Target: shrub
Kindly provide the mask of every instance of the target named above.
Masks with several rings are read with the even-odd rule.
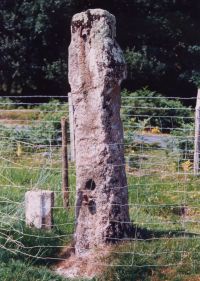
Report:
[[[149,88],[144,88],[131,93],[125,89],[122,93],[122,114],[125,127],[128,130],[127,128],[134,129],[139,129],[144,127],[143,124],[145,121],[145,128],[150,130],[155,127],[162,132],[170,132],[174,129],[183,127],[187,124],[191,124],[192,116],[190,108],[183,105],[179,100],[175,99],[170,99],[162,96],[162,95],[148,89]]]

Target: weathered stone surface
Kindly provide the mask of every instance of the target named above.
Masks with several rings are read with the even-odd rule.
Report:
[[[75,236],[76,242],[75,247],[76,255],[86,254],[88,250],[106,244],[104,243],[115,242],[129,235],[130,224],[128,208],[128,198],[126,174],[125,173],[123,139],[123,130],[120,118],[120,85],[122,81],[126,76],[126,68],[122,52],[115,39],[116,34],[115,27],[115,17],[106,11],[99,9],[95,9],[80,13],[75,15],[72,20],[72,40],[69,49],[69,80],[71,87],[71,95],[74,112],[75,145],[76,149],[76,169],[77,179],[76,186],[77,190],[76,213],[76,231]]]
[[[74,129],[74,117],[73,119],[74,111],[72,103],[71,94],[72,93],[68,93],[68,97],[69,111],[69,122],[70,138],[70,158],[71,162],[74,162],[75,160],[75,146]]]
[[[33,190],[35,191],[30,191],[26,192],[25,197],[25,207],[26,225],[32,227],[34,227],[38,229],[50,229],[52,228],[53,220],[53,214],[52,209],[54,205],[54,193],[50,191],[42,190]]]

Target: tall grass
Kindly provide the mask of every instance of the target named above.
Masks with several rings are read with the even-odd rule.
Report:
[[[15,280],[46,281],[61,281],[66,279],[54,275],[50,269],[56,260],[60,258],[60,253],[67,244],[72,242],[73,238],[75,219],[74,215],[75,199],[75,167],[70,163],[69,177],[70,183],[70,210],[62,208],[61,175],[61,155],[59,135],[60,125],[59,121],[62,114],[57,108],[57,104],[54,102],[48,105],[41,106],[39,115],[35,116],[38,121],[46,121],[36,126],[31,123],[31,130],[23,129],[17,132],[16,127],[1,125],[0,157],[0,280],[7,281]],[[110,256],[101,261],[108,266],[103,275],[93,280],[101,280],[153,281],[164,280],[197,280],[200,276],[199,250],[200,246],[199,239],[200,229],[199,225],[200,213],[199,190],[200,178],[192,176],[189,170],[187,174],[181,169],[179,148],[173,153],[167,150],[160,149],[157,145],[150,146],[130,144],[125,153],[132,155],[130,167],[127,167],[129,194],[129,207],[131,220],[135,229],[130,240],[112,247]],[[25,224],[24,204],[25,192],[31,189],[47,189],[55,192],[54,224],[52,231],[38,230],[27,228]],[[55,121],[49,126],[42,125],[51,120]],[[62,105],[62,113],[67,109]],[[20,142],[20,154],[17,151]]]

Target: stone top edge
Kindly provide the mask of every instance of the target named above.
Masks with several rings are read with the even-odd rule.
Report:
[[[72,21],[72,22],[83,21],[84,21],[86,17],[88,18],[89,16],[100,17],[107,17],[111,19],[115,22],[115,16],[106,10],[105,10],[98,8],[96,9],[89,9],[83,12],[78,13],[73,16]]]
[[[25,193],[53,193],[53,191],[49,190],[43,190],[38,189],[34,190],[30,190]]]

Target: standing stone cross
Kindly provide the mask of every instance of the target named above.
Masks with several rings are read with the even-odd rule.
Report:
[[[120,117],[120,106],[121,102],[120,93],[120,84],[126,77],[126,67],[122,52],[115,39],[116,35],[116,24],[115,17],[108,12],[100,9],[95,9],[77,14],[73,17],[71,29],[72,37],[71,43],[69,49],[69,80],[71,87],[71,96],[74,112],[73,116],[74,120],[74,124],[76,155],[76,218],[75,247],[76,255],[82,255],[95,248],[108,243],[113,243],[128,236],[131,228],[130,224],[128,202],[128,194],[127,181],[125,171],[125,167],[122,123]]]

